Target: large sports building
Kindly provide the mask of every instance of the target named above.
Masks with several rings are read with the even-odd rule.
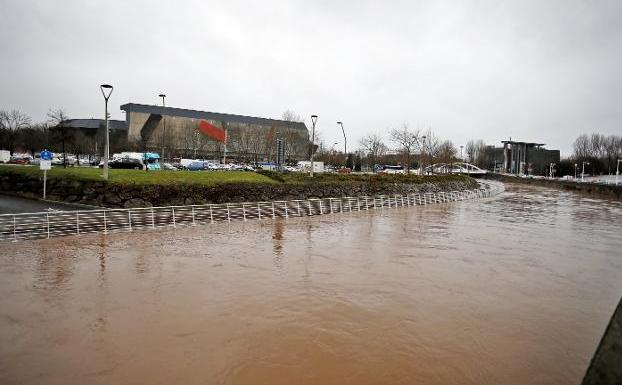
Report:
[[[308,158],[310,142],[308,129],[303,122],[297,122],[184,109],[131,103],[120,106],[126,115],[127,138],[130,146],[142,150],[148,149],[163,152],[165,158],[190,156],[196,153],[200,156],[220,158],[226,149],[227,156],[243,161],[258,161],[271,160],[276,156],[276,139],[282,139],[285,144],[285,158],[291,160],[299,160]]]

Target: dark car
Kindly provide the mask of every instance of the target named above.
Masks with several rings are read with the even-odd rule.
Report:
[[[145,168],[143,163],[141,160],[129,158],[123,158],[121,159],[114,159],[108,162],[108,167],[112,169],[127,169],[142,170]],[[100,164],[99,167],[102,168],[104,164]]]

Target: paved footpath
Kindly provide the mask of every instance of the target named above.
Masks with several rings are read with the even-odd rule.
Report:
[[[27,213],[47,211],[49,209],[69,211],[89,209],[82,206],[78,206],[69,204],[38,200],[28,199],[19,197],[4,195],[0,195],[0,214],[19,213]]]

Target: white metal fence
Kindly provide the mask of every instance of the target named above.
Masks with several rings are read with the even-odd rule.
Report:
[[[36,213],[8,214],[0,215],[0,241],[13,241],[100,232],[106,233],[115,232],[129,232],[139,230],[206,224],[225,221],[298,217],[362,211],[375,209],[427,205],[487,197],[498,194],[500,187],[489,187],[484,189],[431,193],[422,193],[403,195],[391,195],[312,199],[283,201],[213,204],[121,209],[111,209],[72,211],[53,211]]]

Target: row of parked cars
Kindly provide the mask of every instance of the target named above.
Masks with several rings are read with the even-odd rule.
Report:
[[[40,164],[40,158],[38,153],[34,157],[29,154],[21,154],[17,153],[10,155],[9,151],[0,150],[0,163],[9,164],[32,165],[36,165]],[[85,166],[96,166],[99,160],[94,158],[88,159],[90,158],[85,156],[79,158],[73,155],[67,154],[66,156],[56,153],[51,161],[52,165],[63,165],[64,163],[70,166],[78,165]]]

